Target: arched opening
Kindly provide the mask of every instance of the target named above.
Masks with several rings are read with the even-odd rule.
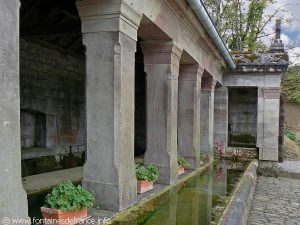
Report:
[[[85,67],[84,48],[82,44],[81,23],[74,0],[45,0],[41,1],[31,0],[21,0],[20,19],[20,100],[21,116],[22,174],[24,181],[23,186],[28,195],[30,217],[40,216],[39,209],[43,204],[43,194],[36,196],[30,186],[37,191],[42,190],[47,186],[47,182],[39,182],[44,174],[58,170],[62,170],[62,175],[66,180],[71,179],[63,173],[64,169],[82,166],[85,160],[86,139],[85,124]],[[55,179],[54,173],[51,178]]]
[[[147,102],[146,95],[146,74],[144,71],[144,58],[140,42],[141,43],[142,39],[138,39],[137,45],[137,49],[135,57],[135,138],[134,142],[135,148],[135,157],[143,158],[142,157],[146,150],[146,106]]]

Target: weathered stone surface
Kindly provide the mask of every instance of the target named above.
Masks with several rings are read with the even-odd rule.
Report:
[[[233,146],[254,147],[256,146],[257,124],[257,88],[240,87],[237,87],[229,89],[229,104],[228,108],[229,112],[228,121],[229,125],[229,146]]]
[[[278,177],[278,162],[276,161],[259,161],[259,167],[258,171],[259,175],[270,177]]]
[[[227,87],[222,86],[215,89],[214,102],[214,143],[221,143],[223,147],[226,147],[228,143],[228,91]]]
[[[135,175],[134,152],[134,75],[137,32],[141,17],[131,6],[122,1],[94,1],[85,0],[77,2],[78,11],[81,18],[83,37],[83,43],[86,47],[86,65],[87,69],[86,80],[86,107],[87,129],[87,159],[84,168],[83,184],[87,188],[94,194],[96,201],[96,205],[104,204],[105,209],[116,211],[120,211],[127,208],[136,202],[136,196],[137,186]]]
[[[159,182],[169,184],[174,183],[177,179],[177,125],[178,119],[177,115],[178,111],[178,86],[179,64],[182,51],[170,42],[143,42],[142,46],[144,54],[145,71],[147,74],[147,149],[145,155],[145,164],[154,164],[159,167],[160,175]]]
[[[236,147],[227,147],[226,150],[224,157],[231,158],[249,159],[257,159],[258,157],[258,150],[256,148],[252,148]]]
[[[214,123],[214,91],[205,90],[201,90],[201,113],[200,117],[201,137],[200,141],[201,151],[205,152],[209,158],[210,159],[212,159],[213,153],[213,149]]]
[[[86,107],[87,121],[87,159],[84,169],[83,185],[93,193],[96,199],[96,206],[103,202],[105,208],[110,210],[119,211],[124,209],[136,202],[136,184],[134,160],[134,57],[136,46],[135,41],[122,33],[118,32],[103,32],[99,33],[88,33],[83,36],[84,43],[87,49]]]
[[[178,143],[178,154],[186,158],[190,164],[193,169],[195,169],[200,166],[200,111],[201,81],[201,77],[204,70],[197,65],[180,65],[180,71],[178,89]]]
[[[290,225],[300,225],[300,216],[299,209],[300,205],[299,201],[300,195],[300,182],[299,180],[283,178],[259,177],[252,204],[251,211],[249,216],[248,225],[265,225],[269,224],[276,225],[281,225],[285,224]]]
[[[64,154],[69,152],[69,146],[74,145],[81,145],[83,148],[85,144],[85,114],[84,97],[85,75],[85,65],[83,56],[77,58],[37,44],[31,41],[20,39],[20,75],[21,117],[21,144],[22,148],[30,148],[35,147],[48,148],[49,155],[57,154]],[[44,140],[37,143],[37,137]],[[36,156],[33,153],[32,157]]]
[[[6,224],[14,224],[13,219],[26,218],[28,212],[26,194],[23,188],[21,180],[21,168],[20,119],[19,74],[19,9],[20,5],[19,1],[15,0],[8,1],[4,0],[0,0],[0,17],[1,21],[0,26],[0,47],[1,51],[0,58],[0,125],[0,146],[1,144],[0,153],[0,180],[0,220],[6,217],[12,220]],[[0,222],[5,224],[5,221]]]

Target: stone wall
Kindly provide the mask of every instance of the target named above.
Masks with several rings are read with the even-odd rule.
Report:
[[[73,145],[80,145],[84,151],[85,137],[85,114],[84,101],[85,65],[83,56],[77,58],[37,44],[26,40],[21,40],[20,45],[20,63],[21,125],[21,139],[23,152],[25,148],[42,147],[49,151],[49,155],[53,155],[53,150],[57,154],[63,154],[69,151],[69,147]],[[34,158],[35,153],[31,156]]]
[[[238,146],[243,147],[252,146],[256,146],[257,121],[257,88],[233,88],[229,90],[229,146]]]

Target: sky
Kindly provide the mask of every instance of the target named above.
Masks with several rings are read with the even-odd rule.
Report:
[[[270,33],[275,31],[275,21],[277,18],[282,16],[284,20],[291,18],[294,20],[290,23],[283,22],[282,27],[282,33],[281,37],[289,53],[291,63],[296,64],[300,64],[300,0],[277,0],[277,2],[267,8],[266,13],[269,14],[273,12],[280,6],[284,11],[279,14],[266,28],[266,32]],[[273,36],[262,39],[269,47],[270,45],[270,41]]]

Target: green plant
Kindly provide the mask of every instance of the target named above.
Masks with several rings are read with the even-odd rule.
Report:
[[[46,197],[45,198],[45,206],[52,209],[58,209],[64,211],[71,211],[79,209],[86,207],[92,207],[95,201],[94,197],[91,193],[84,189],[80,185],[76,186],[70,181],[67,181],[60,184],[53,188],[52,192],[48,193]]]
[[[184,157],[180,156],[178,156],[177,161],[178,161],[178,165],[181,166],[185,167],[186,168],[190,167],[190,165],[186,160]]]
[[[285,130],[285,134],[287,137],[295,142],[299,143],[300,141],[299,137],[297,137],[296,133],[292,132],[294,131],[287,130],[286,132]]]
[[[205,152],[201,151],[200,154],[200,160],[203,161],[205,160],[207,156]]]
[[[159,176],[159,172],[157,167],[151,164],[147,166],[142,165],[138,165],[136,168],[136,178],[139,180],[146,180],[153,181],[157,180]]]
[[[217,145],[213,147],[214,153],[214,166],[217,166],[219,164],[220,160],[221,156],[220,158],[220,153]]]
[[[105,208],[104,205],[103,201],[102,203],[101,201],[98,206],[96,206],[97,209],[102,210]]]

